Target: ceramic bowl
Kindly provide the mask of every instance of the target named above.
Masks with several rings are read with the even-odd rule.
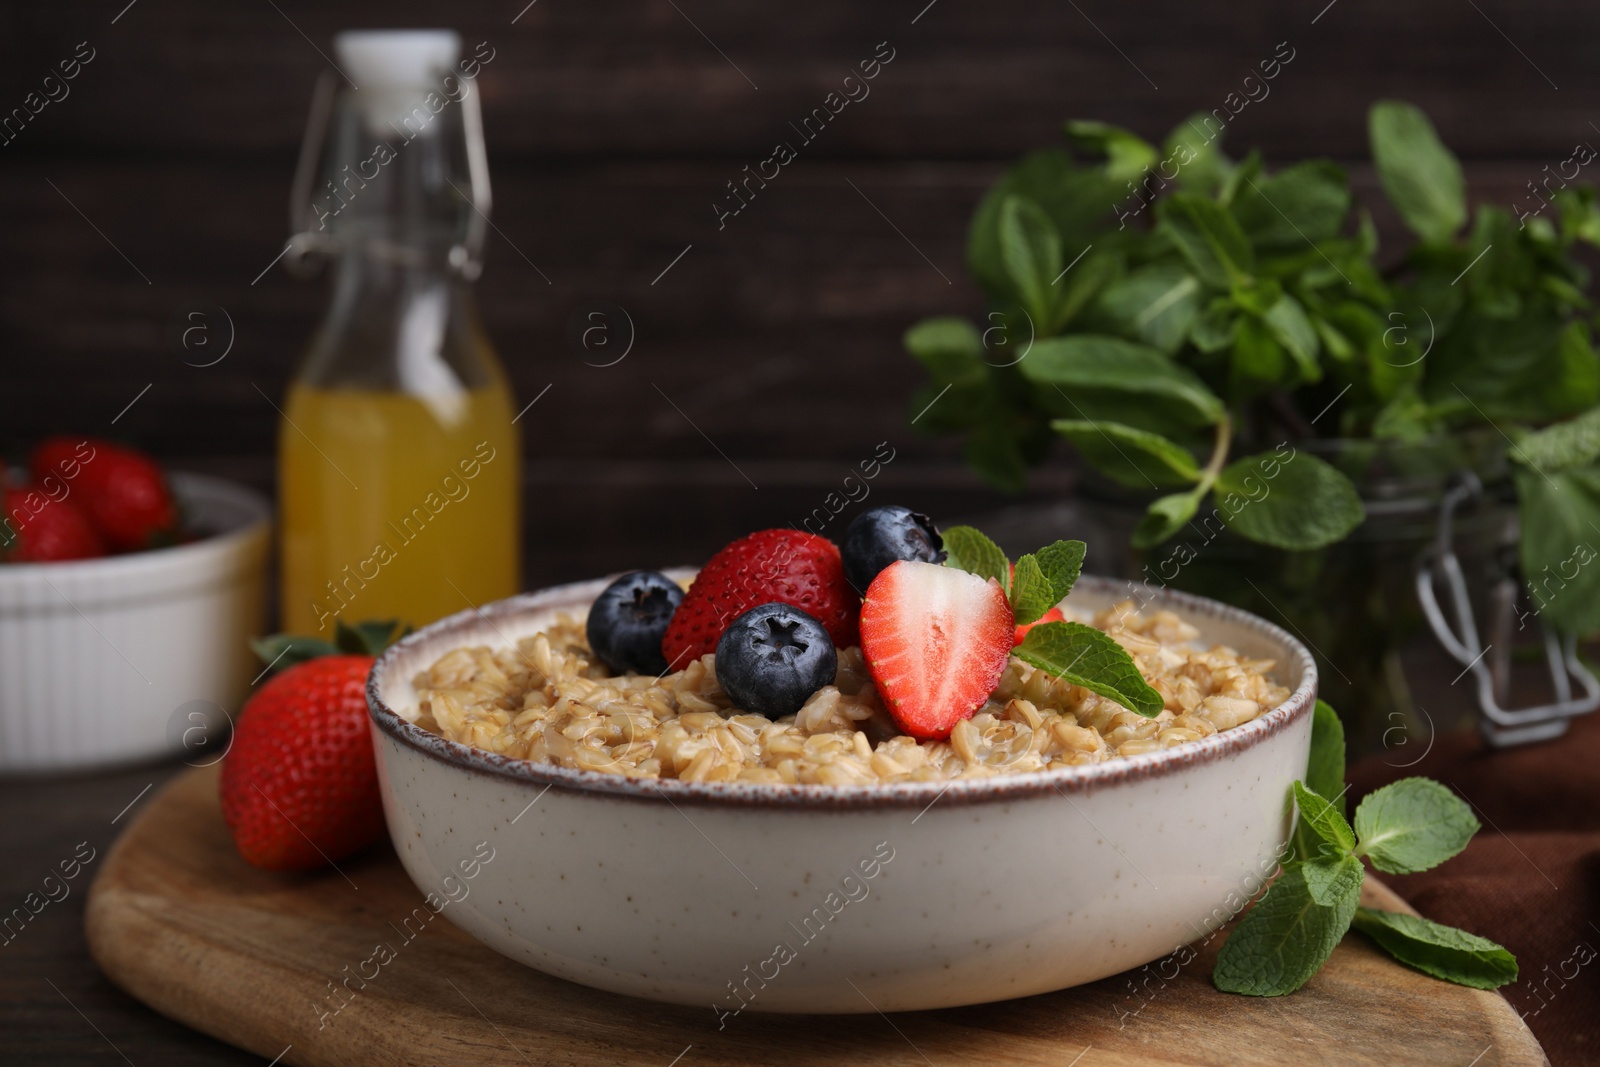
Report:
[[[582,613],[606,579],[526,594],[440,620],[394,646],[375,664],[367,689],[388,830],[404,866],[433,907],[487,946],[541,971],[603,990],[715,1010],[722,1025],[741,1010],[839,1013],[931,1009],[1037,994],[1103,978],[1157,959],[1222,924],[1272,873],[1290,830],[1290,786],[1306,770],[1317,676],[1310,653],[1283,630],[1243,611],[1202,598],[1085,576],[1066,607],[1093,610],[1138,592],[1154,608],[1170,608],[1201,629],[1201,644],[1221,643],[1276,662],[1275,678],[1293,691],[1286,703],[1233,730],[1168,750],[1082,767],[973,780],[838,787],[642,780],[515,760],[450,742],[415,725],[414,675],[442,655],[464,645],[503,646],[545,627],[559,610]]]
[[[236,709],[260,667],[247,643],[263,629],[271,511],[266,499],[241,485],[201,475],[174,473],[170,481],[189,523],[204,534],[199,540],[167,548],[87,560],[0,565],[0,773],[66,771],[146,761],[192,751],[196,740],[214,744],[226,737],[228,709]]]

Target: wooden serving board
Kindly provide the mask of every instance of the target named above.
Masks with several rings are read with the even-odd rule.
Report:
[[[165,1015],[282,1064],[353,1067],[377,1064],[614,1067],[658,1067],[749,1064],[1117,1065],[1448,1064],[1477,1067],[1548,1064],[1536,1041],[1503,997],[1434,980],[1391,961],[1357,934],[1346,939],[1320,974],[1294,996],[1267,1000],[1220,994],[1208,982],[1218,937],[1183,967],[1149,968],[1070,990],[992,1005],[887,1016],[775,1016],[745,1012],[720,1029],[714,1010],[669,1006],[591,990],[523,967],[480,945],[445,921],[430,923],[409,943],[391,926],[423,901],[390,849],[381,847],[333,872],[291,876],[255,870],[237,857],[220,816],[214,768],[180,776],[152,801],[105,858],[87,904],[87,935],[94,958],[113,981]],[[334,1015],[328,987],[371,957],[380,941],[398,947],[390,961]],[[1363,903],[1409,911],[1392,892],[1369,877]]]

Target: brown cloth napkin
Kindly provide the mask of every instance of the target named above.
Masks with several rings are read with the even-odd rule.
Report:
[[[1519,960],[1519,980],[1501,990],[1537,1037],[1554,1067],[1600,1064],[1600,715],[1600,711],[1575,721],[1566,736],[1552,742],[1501,750],[1490,749],[1475,733],[1440,735],[1424,758],[1417,760],[1418,741],[1355,763],[1349,770],[1351,813],[1363,795],[1389,782],[1415,775],[1429,776],[1451,787],[1471,804],[1483,827],[1462,854],[1433,870],[1409,876],[1380,876],[1425,917],[1479,934],[1505,946]]]

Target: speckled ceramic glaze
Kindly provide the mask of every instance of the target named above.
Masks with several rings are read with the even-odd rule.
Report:
[[[1089,982],[1157,959],[1213,929],[1270,874],[1290,828],[1289,785],[1306,770],[1317,676],[1307,649],[1279,628],[1221,603],[1173,592],[1142,592],[1151,608],[1170,608],[1201,629],[1201,644],[1221,643],[1277,662],[1274,677],[1293,691],[1289,701],[1244,726],[1169,750],[1082,767],[977,780],[838,787],[639,780],[514,760],[449,742],[414,725],[416,672],[461,645],[503,646],[545,627],[558,609],[581,609],[606,585],[604,579],[527,594],[441,620],[396,645],[378,661],[367,686],[382,793],[391,836],[408,873],[452,921],[493,949],[542,971],[596,988],[715,1010],[723,1026],[743,1011],[856,1012],[932,1009],[1024,996]],[[1092,610],[1131,595],[1128,583],[1084,577],[1067,606]]]

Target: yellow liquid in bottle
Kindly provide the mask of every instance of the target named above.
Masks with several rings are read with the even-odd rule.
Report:
[[[279,438],[282,559],[281,609],[285,631],[331,638],[336,617],[350,624],[369,619],[399,619],[419,627],[438,618],[516,593],[520,588],[520,449],[508,391],[497,378],[487,387],[460,391],[429,403],[408,394],[292,385]]]

